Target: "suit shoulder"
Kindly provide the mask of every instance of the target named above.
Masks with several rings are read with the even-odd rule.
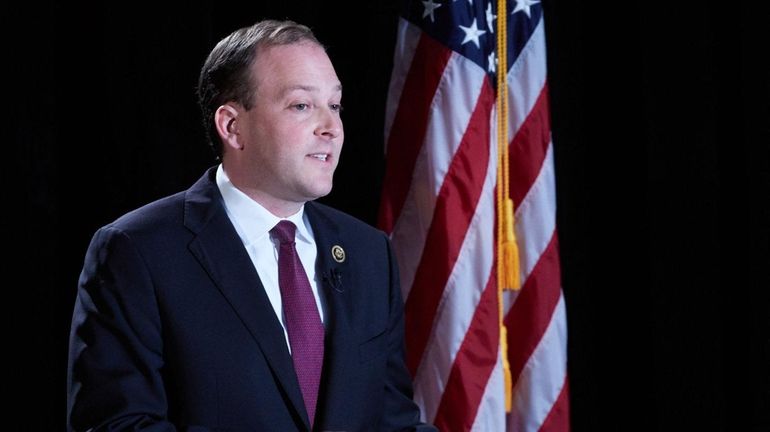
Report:
[[[175,194],[161,198],[130,211],[122,215],[112,222],[106,225],[106,228],[111,228],[130,233],[146,233],[166,229],[171,225],[179,225],[183,218],[184,206],[184,192],[180,192]]]

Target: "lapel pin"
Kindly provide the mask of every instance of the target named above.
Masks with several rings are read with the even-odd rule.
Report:
[[[332,256],[336,262],[341,263],[345,261],[345,253],[344,249],[340,246],[338,245],[334,245],[331,250]]]

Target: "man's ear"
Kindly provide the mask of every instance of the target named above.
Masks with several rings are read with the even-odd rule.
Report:
[[[228,103],[219,107],[216,111],[214,116],[214,120],[217,131],[224,146],[237,150],[243,150],[243,145],[240,141],[238,126],[240,111],[234,104]]]

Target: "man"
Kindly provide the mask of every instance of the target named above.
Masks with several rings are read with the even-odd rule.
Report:
[[[214,48],[200,71],[199,97],[210,140],[223,163],[209,170],[189,189],[131,212],[97,231],[86,254],[72,324],[68,378],[68,427],[73,430],[377,431],[434,429],[419,422],[419,410],[411,399],[411,381],[403,362],[403,314],[396,265],[386,236],[360,221],[311,200],[329,194],[344,135],[340,116],[342,87],[327,54],[308,28],[294,23],[266,20],[230,34]]]

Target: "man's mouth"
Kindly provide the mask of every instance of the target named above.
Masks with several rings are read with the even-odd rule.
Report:
[[[315,153],[307,155],[310,157],[324,162],[325,162],[329,156],[329,154],[325,153]]]

